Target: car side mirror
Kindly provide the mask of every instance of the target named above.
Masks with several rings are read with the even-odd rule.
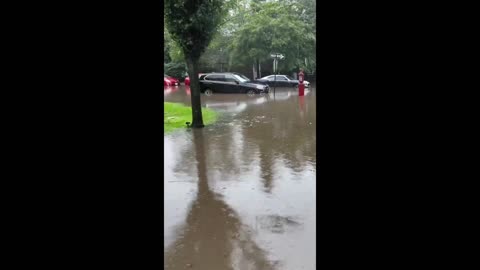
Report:
[[[235,81],[236,84],[239,84],[239,81]]]

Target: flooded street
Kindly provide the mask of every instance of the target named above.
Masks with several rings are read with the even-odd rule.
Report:
[[[249,96],[245,94],[217,94],[201,96],[203,106],[219,112],[219,118],[217,122],[202,129],[176,131],[164,136],[165,199],[164,220],[165,269],[238,270],[283,270],[316,269],[316,118],[315,85],[311,85],[304,97],[298,97],[298,91],[293,88],[277,88],[274,96],[272,87],[269,94]],[[187,85],[176,87],[164,87],[164,101],[177,102],[190,105],[190,89]]]

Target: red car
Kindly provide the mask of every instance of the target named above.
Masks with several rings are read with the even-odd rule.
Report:
[[[164,86],[178,86],[179,84],[179,83],[178,79],[171,77],[165,74],[164,75]]]
[[[188,86],[190,85],[190,78],[187,76],[185,79],[185,85]],[[199,77],[205,73],[199,73],[198,75]]]

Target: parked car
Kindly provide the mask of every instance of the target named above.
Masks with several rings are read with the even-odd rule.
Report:
[[[164,77],[164,86],[171,86],[171,85],[175,83],[173,82],[169,79],[166,77]]]
[[[164,75],[164,86],[178,86],[179,84],[179,83],[178,79],[171,77],[165,74]]]
[[[299,81],[294,79],[290,76],[286,75],[270,75],[259,79],[255,80],[255,82],[264,83],[262,84],[267,84],[271,87],[275,86],[278,87],[294,87],[298,86],[299,82]],[[304,81],[304,83],[305,87],[309,87],[310,83],[308,81]]]
[[[190,84],[190,79],[188,75],[185,79],[185,81],[184,81],[186,86],[189,86]],[[202,75],[206,75],[203,73],[199,73],[199,79]]]
[[[238,73],[225,72],[227,73],[210,73],[200,76],[200,89],[202,93],[209,95],[213,93],[245,93],[249,94],[268,93],[269,91],[269,86],[267,85],[253,82],[243,75]]]

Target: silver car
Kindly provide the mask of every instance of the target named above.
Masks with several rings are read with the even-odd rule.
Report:
[[[267,84],[271,87],[297,87],[299,83],[299,81],[295,79],[294,80],[291,76],[285,75],[270,75],[256,80],[256,82],[260,82],[266,84]],[[304,81],[305,88],[310,86],[310,84],[308,81]]]

